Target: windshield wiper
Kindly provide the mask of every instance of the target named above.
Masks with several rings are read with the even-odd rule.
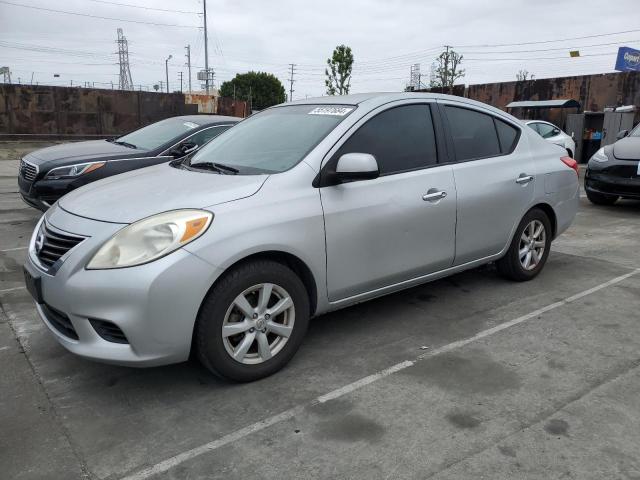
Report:
[[[137,146],[133,144],[124,141],[114,140],[113,139],[113,143],[125,146],[126,147],[134,149],[137,149]]]
[[[238,169],[225,164],[214,162],[213,165],[218,168],[225,171],[229,172],[233,174],[238,174],[239,170]]]
[[[233,167],[226,165],[214,162],[199,162],[195,164],[189,163],[188,167],[192,168],[199,169],[198,168],[211,170],[223,174],[231,174],[235,175],[235,174],[239,173],[239,170]]]

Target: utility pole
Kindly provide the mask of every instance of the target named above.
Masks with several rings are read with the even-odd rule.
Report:
[[[170,55],[166,58],[165,62],[166,80],[166,93],[169,93],[169,85],[168,66],[168,62],[171,58],[172,60],[172,55]]]
[[[205,60],[205,72],[206,76],[205,81],[205,89],[207,96],[209,93],[209,79],[210,73],[209,73],[208,50],[208,41],[207,24],[206,1],[207,0],[203,0],[203,9],[204,31],[204,38]]]
[[[159,81],[159,91],[162,91],[163,89],[164,83],[163,81]]]
[[[183,90],[183,72],[181,71],[179,72],[180,86],[180,91],[182,94]]]
[[[293,99],[293,91],[294,93],[293,85],[295,81],[293,78],[296,64],[291,63],[293,64],[289,64],[290,66],[290,80],[289,78],[290,86],[290,90],[289,101],[290,103]]]
[[[188,67],[188,90],[190,94],[192,90],[191,77],[191,62],[190,49],[190,45],[187,45],[185,48],[187,52],[185,56],[186,56],[187,60],[186,66]]]

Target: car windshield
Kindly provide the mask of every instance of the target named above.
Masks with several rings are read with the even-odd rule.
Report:
[[[146,150],[152,150],[175,139],[192,130],[200,126],[183,118],[169,118],[152,124],[118,138],[114,142],[129,146],[135,148]]]
[[[326,105],[293,105],[273,108],[257,114],[238,124],[210,142],[191,159],[190,166],[194,168],[211,164],[224,165],[236,169],[239,174],[279,173],[290,169],[298,163],[329,133],[354,110],[356,106]]]
[[[640,125],[639,123],[629,134],[629,136],[636,137],[640,137]]]

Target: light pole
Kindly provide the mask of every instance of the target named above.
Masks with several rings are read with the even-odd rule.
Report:
[[[167,59],[165,61],[166,79],[166,92],[169,93],[169,85],[168,66],[168,62],[171,58],[172,60],[172,55],[169,55]]]

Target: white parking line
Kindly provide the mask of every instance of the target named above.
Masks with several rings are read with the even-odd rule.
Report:
[[[0,294],[19,290],[27,288],[24,286],[18,286],[20,287],[16,287],[5,289],[0,290]]]
[[[307,404],[296,406],[233,432],[213,441],[184,452],[122,478],[120,480],[143,480],[158,474],[166,472],[172,468],[189,460],[217,449],[281,422],[294,417],[308,407],[336,399],[402,370],[411,367],[421,360],[455,350],[536,317],[544,313],[570,303],[634,276],[640,272],[640,267],[630,272],[566,298],[504,323],[483,331],[469,338],[454,342],[425,353],[412,360],[404,361],[318,397]]]
[[[0,253],[10,252],[15,251],[24,250],[28,249],[28,246],[23,246],[25,247],[17,247],[13,248],[5,249],[0,250]]]

